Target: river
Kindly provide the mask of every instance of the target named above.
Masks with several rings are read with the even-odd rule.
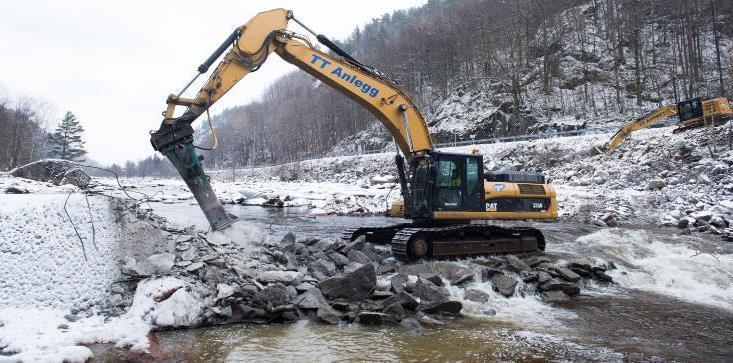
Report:
[[[617,284],[609,286],[586,286],[581,295],[566,302],[549,304],[536,296],[494,297],[485,306],[464,302],[464,316],[447,321],[445,325],[426,328],[421,335],[414,335],[398,326],[368,327],[356,325],[333,326],[305,320],[291,325],[237,325],[159,332],[155,335],[166,353],[158,360],[203,362],[220,361],[451,361],[539,361],[550,360],[583,361],[642,361],[655,359],[686,361],[733,361],[733,247],[712,237],[677,236],[674,230],[635,228],[602,229],[582,224],[545,223],[534,225],[545,232],[548,240],[547,253],[567,257],[582,256],[613,261],[620,267],[612,273]],[[250,222],[260,226],[278,239],[290,230],[300,236],[335,237],[346,227],[394,223],[394,219],[371,217],[311,216],[302,208],[277,209],[257,207],[227,206],[229,211]],[[151,203],[155,212],[177,223],[205,228],[205,221],[196,205]],[[97,360],[147,359],[108,345],[98,344],[92,347]]]

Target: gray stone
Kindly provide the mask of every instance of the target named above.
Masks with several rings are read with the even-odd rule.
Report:
[[[609,283],[613,281],[613,278],[607,274],[603,271],[599,270],[594,270],[593,273],[593,277],[597,280],[602,282]]]
[[[195,248],[191,248],[184,251],[179,254],[181,260],[190,260],[192,261],[198,258],[198,250]]]
[[[69,325],[65,323],[64,323],[57,325],[57,329],[59,329],[64,330],[69,329]]]
[[[663,188],[666,186],[666,182],[664,180],[660,179],[655,179],[654,180],[650,180],[647,184],[646,189],[651,190],[658,190]]]
[[[217,300],[226,298],[233,295],[235,291],[235,286],[229,284],[225,284],[221,283],[217,285],[217,294],[216,298]]]
[[[164,274],[170,272],[174,265],[175,261],[175,255],[168,253],[160,253],[149,256],[147,259],[141,261],[134,267],[134,271],[141,276],[150,276],[156,274]]]
[[[357,318],[359,323],[365,325],[380,325],[384,323],[389,317],[387,314],[368,311],[363,311],[358,314]]]
[[[379,275],[387,273],[395,272],[397,267],[397,262],[393,260],[386,260],[388,261],[383,261],[379,266],[377,272]]]
[[[317,272],[327,277],[334,275],[336,272],[336,266],[333,262],[327,261],[323,259],[318,260],[310,263],[309,266],[309,271],[315,276],[316,272]]]
[[[256,274],[256,280],[260,282],[269,284],[272,283],[281,283],[291,285],[298,285],[303,278],[303,274],[299,272],[295,271],[276,271],[261,271]]]
[[[408,310],[413,310],[417,308],[418,304],[417,300],[412,296],[406,292],[403,291],[383,300],[382,305],[386,307],[395,303],[398,303]]]
[[[186,267],[186,271],[189,272],[194,272],[204,267],[204,263],[202,262],[194,262]]]
[[[185,251],[191,248],[191,243],[189,242],[178,242],[176,245],[176,250],[179,251]]]
[[[533,268],[543,263],[548,263],[552,262],[552,260],[546,256],[539,255],[541,256],[532,256],[524,259],[523,261]]]
[[[396,302],[384,308],[383,313],[388,315],[392,317],[393,319],[399,322],[407,317],[407,314],[404,308],[399,302]]]
[[[339,324],[341,321],[342,314],[338,312],[338,311],[327,305],[318,309],[316,314],[319,319],[324,322],[331,324]]]
[[[489,301],[490,295],[487,293],[483,291],[475,289],[470,289],[466,291],[464,295],[464,299],[467,300],[479,303],[485,303]]]
[[[431,273],[421,273],[417,275],[419,276],[418,277],[426,280],[431,282],[432,283],[437,286],[442,286],[444,285],[443,281],[441,277],[435,274]]]
[[[526,271],[531,269],[529,265],[517,257],[513,255],[508,255],[506,257],[510,270],[517,272],[519,272]]]
[[[575,282],[579,281],[581,278],[581,276],[574,272],[569,269],[561,267],[558,267],[554,269],[559,273],[562,278],[568,281]]]
[[[551,280],[552,278],[552,276],[548,273],[544,271],[539,271],[538,274],[537,282],[540,284],[542,284]]]
[[[413,335],[420,335],[423,329],[422,326],[418,320],[414,318],[406,318],[401,321],[400,324],[404,329],[408,330],[409,333]]]
[[[302,282],[296,286],[295,287],[296,291],[300,292],[304,292],[309,290],[315,286],[311,283],[306,282]]]
[[[211,311],[216,315],[220,317],[228,318],[232,317],[233,313],[231,306],[222,307],[216,306],[212,307],[211,306]]]
[[[549,290],[551,291],[546,291],[542,293],[545,299],[552,302],[565,301],[569,299],[567,294],[560,290]]]
[[[450,298],[448,294],[431,283],[427,281],[422,279],[418,279],[413,289],[413,294],[421,299],[421,301],[432,302],[439,302],[446,301]]]
[[[289,301],[289,295],[287,290],[284,285],[279,284],[267,285],[263,290],[254,295],[254,300],[259,303],[266,306],[268,305],[275,306],[286,305]]]
[[[403,274],[396,274],[390,278],[391,287],[392,289],[395,293],[399,293],[405,291],[405,287],[408,281],[408,276]]]
[[[488,268],[484,268],[481,270],[482,282],[490,281],[492,277],[497,274],[503,274],[502,270],[486,267]]]
[[[435,314],[445,313],[448,314],[459,314],[462,308],[462,304],[457,301],[442,301],[438,302],[421,302],[417,309],[418,310],[426,313]]]
[[[333,251],[328,254],[329,259],[338,267],[342,267],[348,264],[350,261],[347,257],[342,254],[338,252]]]
[[[367,297],[376,285],[376,272],[373,264],[367,264],[352,272],[344,275],[329,278],[321,282],[317,285],[325,296],[334,299],[359,300]]]
[[[296,237],[292,232],[288,232],[288,233],[284,235],[280,242],[281,245],[283,246],[290,245],[296,242]]]
[[[540,285],[539,285],[538,289],[543,292],[547,291],[558,290],[562,291],[568,295],[573,296],[579,294],[581,288],[577,284],[556,279],[551,280],[546,282]]]
[[[364,253],[354,249],[353,249],[348,252],[347,256],[350,261],[359,263],[365,265],[371,263],[371,259],[364,254]]]
[[[311,289],[302,294],[296,298],[295,302],[296,306],[302,309],[311,310],[316,310],[328,305],[327,301],[321,292],[321,291],[316,288],[311,288]]]
[[[517,284],[517,280],[511,277],[504,275],[494,275],[492,278],[492,288],[506,297],[510,297],[514,294],[515,288]]]
[[[526,283],[529,283],[537,281],[539,276],[539,272],[535,271],[532,271],[523,276],[522,280]]]

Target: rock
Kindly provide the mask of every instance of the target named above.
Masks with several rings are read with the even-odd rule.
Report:
[[[314,287],[314,285],[310,283],[306,282],[302,282],[296,286],[295,287],[296,291],[301,292],[305,292],[309,290]]]
[[[395,272],[397,267],[397,262],[393,260],[388,260],[383,262],[378,266],[377,273],[381,275],[382,274],[388,273]]]
[[[609,283],[613,281],[613,278],[604,272],[599,270],[594,270],[593,273],[593,277],[597,280],[601,282]]]
[[[427,281],[422,279],[418,279],[413,289],[413,294],[421,299],[421,302],[441,302],[446,301],[450,298],[448,294],[431,283]]]
[[[530,270],[531,268],[528,264],[518,258],[514,255],[508,255],[506,257],[510,270],[514,271],[515,272],[520,272]]]
[[[384,308],[383,313],[392,317],[394,320],[399,322],[407,317],[407,314],[403,306],[398,302],[393,303]]]
[[[217,294],[216,298],[217,300],[226,298],[233,295],[235,291],[235,286],[229,284],[225,284],[221,283],[217,285]]]
[[[444,285],[443,281],[441,277],[435,274],[431,273],[420,273],[422,274],[418,274],[418,277],[426,280],[432,283],[437,286],[442,286]]]
[[[322,280],[326,278],[335,274],[336,272],[336,266],[333,262],[327,261],[323,259],[319,259],[319,260],[309,263],[309,270],[318,280]],[[319,274],[321,276],[315,276]]]
[[[713,216],[712,212],[708,211],[699,211],[691,214],[690,217],[694,218],[696,223],[699,225],[701,222],[707,222],[704,224],[708,224],[708,222],[712,220]]]
[[[401,292],[385,299],[382,303],[384,307],[386,307],[395,303],[399,303],[401,305],[406,309],[410,310],[414,310],[418,305],[417,300],[409,294],[405,292]]]
[[[343,267],[343,273],[347,274],[355,271],[364,266],[364,264],[356,262],[350,262],[349,264]]]
[[[255,308],[239,303],[231,306],[232,310],[232,320],[236,321],[259,322],[264,322],[267,315],[264,309]]]
[[[57,185],[67,184],[71,184],[81,188],[86,188],[92,180],[87,173],[79,167],[77,163],[65,160],[55,159],[44,159],[21,166],[10,172],[11,176],[46,182],[51,182]]]
[[[539,272],[537,271],[532,271],[528,273],[522,278],[523,282],[528,283],[530,283],[538,280]]]
[[[524,259],[524,262],[528,264],[529,266],[533,268],[543,263],[548,263],[552,262],[552,260],[545,256],[540,256],[542,255],[538,256],[532,256]]]
[[[695,219],[690,217],[684,217],[679,220],[677,226],[679,228],[687,228],[691,226],[695,223]]]
[[[607,215],[602,217],[601,220],[609,227],[618,227],[619,224],[617,219],[615,215],[613,214],[609,214]]]
[[[467,300],[479,303],[485,303],[489,301],[490,295],[487,293],[483,291],[475,289],[470,289],[466,291],[464,295],[464,299]]]
[[[540,285],[539,285],[538,289],[543,292],[547,291],[556,290],[560,290],[568,295],[573,296],[579,294],[581,288],[577,284],[556,279],[551,280],[546,282]]]
[[[191,243],[189,242],[178,242],[175,247],[177,251],[185,251],[191,248]]]
[[[390,278],[391,287],[393,292],[398,293],[403,292],[408,281],[408,276],[403,274],[396,274]]]
[[[565,301],[569,299],[567,294],[560,290],[549,290],[551,291],[546,291],[542,293],[543,297],[547,300],[552,302]]]
[[[721,216],[715,215],[710,219],[709,224],[717,228],[727,228],[728,224],[727,223]]]
[[[660,179],[655,179],[648,181],[646,188],[648,190],[658,190],[663,188],[666,186],[666,182],[664,180]]]
[[[321,292],[321,291],[316,288],[311,288],[311,289],[302,294],[296,298],[295,302],[296,306],[302,309],[309,310],[316,310],[328,305],[327,301]]]
[[[22,189],[15,187],[11,186],[11,187],[6,188],[5,193],[8,194],[26,194],[31,193],[26,189]]]
[[[514,294],[515,288],[518,282],[518,281],[511,277],[504,275],[494,275],[492,278],[492,288],[506,297],[510,297]]]
[[[340,324],[342,315],[338,311],[327,305],[318,309],[316,314],[319,319],[324,322],[331,324]]]
[[[217,306],[213,306],[215,307],[211,307],[211,311],[216,315],[220,317],[227,318],[228,318],[232,317],[233,313],[231,306],[221,307]]]
[[[204,263],[202,262],[194,262],[186,267],[186,271],[189,272],[194,272],[204,267]]]
[[[348,252],[347,256],[350,261],[359,263],[364,265],[369,264],[371,263],[371,259],[364,254],[363,252],[353,249]]]
[[[352,301],[366,298],[376,286],[376,272],[374,266],[369,263],[348,274],[334,277],[321,281],[318,285],[319,288],[326,297],[334,299],[346,299]]]
[[[574,260],[572,260],[567,263],[566,266],[567,267],[571,269],[578,268],[589,271],[592,269],[592,265],[589,261],[578,259]]]
[[[156,274],[164,274],[170,272],[174,265],[175,261],[175,255],[168,253],[160,253],[149,256],[147,259],[143,260],[134,267],[134,271],[141,276],[150,276]]]
[[[485,282],[491,280],[491,278],[495,275],[499,274],[500,275],[504,274],[501,270],[493,268],[485,268],[481,270],[482,278],[482,282]]]
[[[91,177],[83,169],[79,168],[74,168],[65,172],[64,176],[60,182],[61,185],[65,185],[68,184],[76,186],[80,188],[86,188],[91,182]]]
[[[556,267],[555,270],[562,278],[568,281],[575,282],[579,281],[582,277],[569,269],[561,267]]]
[[[420,335],[423,329],[422,326],[418,320],[414,318],[404,318],[400,323],[400,327],[401,325],[404,329],[408,330],[409,333],[413,335]]]
[[[552,276],[548,273],[544,271],[540,271],[539,273],[538,271],[538,276],[537,280],[538,284],[542,284],[551,280],[552,278]]]
[[[342,267],[348,264],[350,261],[347,257],[342,254],[338,252],[333,251],[328,254],[329,259],[338,267]]]
[[[296,237],[294,233],[290,232],[287,232],[280,241],[280,245],[283,246],[291,245],[296,242]]]
[[[418,320],[421,324],[431,326],[441,326],[446,324],[444,322],[434,318],[429,315],[423,314],[418,314]]]
[[[462,304],[457,301],[441,301],[437,302],[421,302],[417,309],[418,310],[426,313],[433,314],[440,313],[455,314],[459,314],[462,308]]]
[[[57,324],[57,329],[65,330],[69,329],[69,325],[65,323],[63,323],[58,325]]]
[[[380,325],[384,323],[389,317],[389,315],[382,313],[373,312],[367,311],[363,311],[358,314],[357,319],[360,324],[367,325]]]
[[[379,300],[388,298],[394,295],[391,291],[381,290],[377,290],[372,293],[371,298]]]
[[[280,283],[290,285],[298,285],[303,278],[303,274],[299,272],[295,271],[261,271],[256,274],[256,280],[260,282],[268,284],[275,283]]]
[[[264,306],[278,306],[287,304],[289,301],[289,295],[287,290],[284,285],[278,284],[273,284],[267,286],[256,294],[255,293],[254,300]]]

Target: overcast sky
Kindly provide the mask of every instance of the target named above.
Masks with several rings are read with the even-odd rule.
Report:
[[[235,0],[227,1],[150,0],[145,1],[19,0],[4,0],[2,6],[2,20],[0,24],[0,43],[3,50],[0,59],[0,85],[6,95],[39,97],[53,104],[52,119],[60,119],[66,110],[73,111],[86,129],[85,138],[90,157],[105,164],[140,159],[153,154],[147,132],[159,126],[166,96],[177,91],[194,75],[196,67],[238,26],[243,24],[258,12],[280,7],[293,10],[296,17],[311,28],[334,39],[345,39],[354,29],[387,12],[423,5],[427,0],[313,1],[300,0],[258,1]],[[226,108],[258,99],[267,85],[290,70],[297,69],[274,56],[257,72],[248,76],[212,108],[214,115]],[[292,21],[289,28],[300,33],[306,32]],[[192,96],[199,87],[192,87],[187,95]]]

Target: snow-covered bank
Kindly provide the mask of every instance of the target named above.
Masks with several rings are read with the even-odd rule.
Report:
[[[607,141],[610,135],[594,135],[450,148],[445,151],[469,153],[475,147],[483,154],[486,167],[492,170],[508,169],[544,172],[557,188],[560,220],[614,226],[618,222],[626,225],[680,226],[689,230],[720,234],[733,222],[733,177],[730,172],[733,162],[733,151],[729,149],[726,127],[716,128],[714,148],[709,130],[700,129],[672,135],[673,126],[635,132],[618,150],[605,154],[590,156],[590,149]],[[264,196],[276,200],[293,199],[316,208],[316,212],[338,214],[383,213],[388,202],[399,196],[399,188],[389,191],[395,184],[382,182],[386,176],[396,175],[392,153],[324,158],[276,166],[236,170],[210,171],[217,191],[225,202],[265,204]]]

